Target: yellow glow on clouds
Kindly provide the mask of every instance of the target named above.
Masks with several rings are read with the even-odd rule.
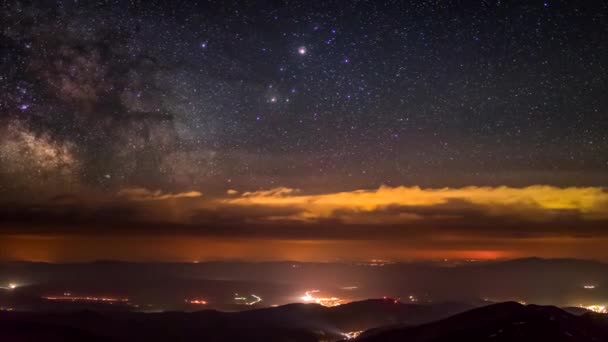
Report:
[[[426,189],[418,187],[391,187],[383,186],[374,190],[360,190],[314,195],[300,195],[297,190],[285,188],[243,193],[240,197],[219,200],[226,205],[250,206],[288,207],[302,209],[301,213],[285,217],[286,219],[309,220],[332,217],[339,212],[361,213],[378,211],[393,207],[414,207],[418,208],[443,206],[456,208],[463,203],[481,208],[489,215],[510,215],[537,220],[541,220],[566,211],[580,215],[583,219],[608,219],[608,192],[602,187],[580,187],[560,188],[551,186],[535,185],[521,188],[503,187],[477,187]],[[416,219],[417,215],[401,215],[403,219]]]

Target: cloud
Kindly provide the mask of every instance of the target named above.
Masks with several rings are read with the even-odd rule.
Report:
[[[398,214],[393,211],[392,216],[378,222],[395,223],[422,219],[439,214],[466,218],[472,208],[487,216],[512,217],[534,221],[545,221],[562,215],[567,212],[579,215],[585,220],[608,219],[608,193],[605,188],[593,187],[579,187],[561,188],[550,186],[537,185],[521,188],[503,187],[477,187],[426,189],[418,187],[389,187],[385,186],[372,190],[360,190],[314,195],[298,195],[294,189],[280,188],[263,191],[244,193],[241,197],[222,200],[227,204],[245,207],[249,206],[290,207],[299,208],[303,211],[297,217],[286,217],[286,219],[309,221],[334,218],[347,223],[358,223],[349,217],[360,217],[366,213],[389,213],[389,208],[403,208]]]
[[[580,238],[608,237],[608,194],[604,188],[597,187],[577,188],[561,188],[541,185],[520,188],[502,187],[478,187],[427,189],[416,187],[382,187],[370,190],[359,190],[321,194],[307,194],[288,188],[281,188],[239,193],[233,192],[221,194],[217,197],[205,196],[199,191],[191,191],[171,193],[143,188],[126,188],[113,195],[90,195],[78,200],[65,200],[71,196],[58,196],[45,203],[5,206],[0,211],[0,234],[110,234],[160,235],[177,234],[211,237],[298,240],[375,240],[398,241],[446,240],[466,242],[489,238],[502,238],[517,239],[567,237]]]
[[[118,192],[118,196],[131,200],[138,201],[154,201],[174,199],[185,198],[197,198],[203,196],[202,192],[196,191],[192,191],[177,193],[164,193],[160,190],[152,191],[145,188],[127,188],[129,189],[124,189]]]
[[[279,187],[268,190],[260,190],[252,192],[244,192],[241,197],[250,198],[264,198],[268,199],[277,198],[285,198],[288,196],[299,192],[299,189],[293,189],[285,187]]]

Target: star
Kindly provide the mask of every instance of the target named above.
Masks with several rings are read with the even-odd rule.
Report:
[[[302,56],[307,54],[307,48],[304,46],[300,46],[297,51],[299,55],[303,55]]]

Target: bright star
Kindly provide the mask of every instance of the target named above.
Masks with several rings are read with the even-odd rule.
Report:
[[[307,53],[307,51],[306,47],[302,46],[298,48],[298,54],[301,55],[306,55]]]

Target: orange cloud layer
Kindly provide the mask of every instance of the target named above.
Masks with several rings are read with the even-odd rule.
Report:
[[[130,200],[140,201],[157,200],[164,200],[180,198],[195,198],[200,197],[204,194],[198,191],[193,191],[177,193],[164,193],[159,190],[154,191],[143,188],[128,188],[122,190],[118,192],[118,196],[126,198]]]
[[[442,214],[461,215],[459,209],[474,207],[491,216],[510,216],[535,220],[546,220],[565,212],[573,213],[587,220],[608,219],[608,192],[603,187],[580,187],[561,188],[550,186],[537,185],[522,188],[500,187],[476,187],[429,189],[423,189],[419,187],[389,187],[383,186],[374,190],[361,190],[315,195],[299,195],[295,189],[284,188],[244,193],[239,197],[219,200],[224,204],[244,207],[261,206],[278,208],[282,207],[297,208],[299,212],[280,218],[307,221],[313,221],[318,219],[339,217],[345,222],[357,223],[352,218],[363,219],[362,213],[385,212],[376,223],[393,223],[421,219],[425,216],[419,214],[420,209],[442,207]],[[418,210],[387,211],[387,209],[396,207],[415,208]]]
[[[477,187],[426,189],[415,187],[382,187],[371,190],[360,190],[321,194],[309,194],[289,188],[280,188],[250,192],[230,191],[216,197],[203,195],[198,191],[168,193],[143,189],[125,189],[112,196],[88,196],[56,197],[45,204],[0,207],[0,235],[19,234],[57,235],[62,234],[93,235],[97,233],[152,236],[176,234],[225,238],[303,240],[395,240],[408,241],[430,239],[435,240],[489,238],[534,238],[565,237],[588,238],[608,237],[608,192],[602,187],[568,188],[536,185],[522,188],[500,187]]]

